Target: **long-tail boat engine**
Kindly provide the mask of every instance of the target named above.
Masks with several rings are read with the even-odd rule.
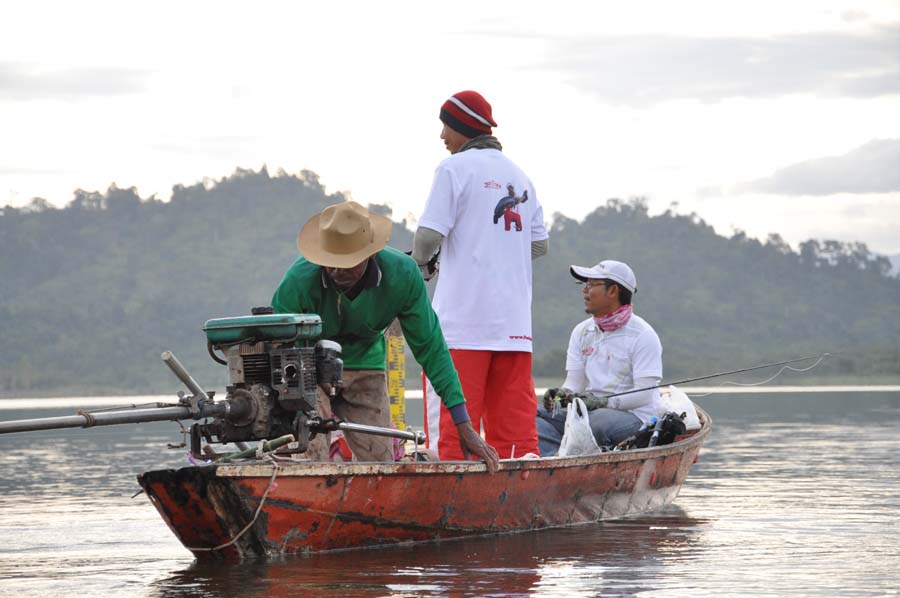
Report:
[[[422,445],[425,440],[424,433],[384,428],[324,418],[317,412],[317,389],[321,388],[333,397],[341,392],[343,368],[340,344],[329,340],[318,340],[322,332],[322,319],[316,314],[275,314],[268,308],[253,308],[252,315],[208,320],[204,325],[210,357],[228,368],[228,383],[224,400],[214,400],[214,393],[205,392],[169,350],[162,354],[162,360],[193,394],[180,393],[177,405],[84,412],[69,416],[0,422],[0,434],[77,427],[88,427],[159,421],[202,420],[190,427],[191,452],[195,457],[225,459],[246,457],[257,451],[244,445],[245,441],[263,441],[260,448],[264,451],[280,450],[297,453],[306,452],[310,439],[317,433],[339,430],[401,438]],[[217,456],[208,446],[213,443],[235,443],[241,452]]]
[[[211,423],[194,424],[191,431],[192,452],[197,453],[200,439],[225,443],[278,438],[292,433],[299,443],[299,451],[305,451],[309,439],[310,425],[321,428],[323,424],[316,414],[317,389],[319,385],[335,393],[340,388],[343,369],[340,344],[326,340],[314,341],[322,332],[321,317],[311,314],[273,314],[271,308],[254,308],[251,316],[214,319],[204,325],[210,356],[229,370],[225,401],[231,404],[238,404],[241,414],[215,418]]]

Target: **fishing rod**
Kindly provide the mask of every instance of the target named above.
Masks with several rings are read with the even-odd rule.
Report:
[[[685,384],[691,382],[699,381],[727,375],[762,369],[770,367],[781,366],[799,362],[817,359],[821,360],[828,356],[832,356],[836,353],[823,353],[816,356],[798,358],[780,362],[767,364],[724,372],[688,379],[672,382],[667,382],[654,386],[631,390],[608,395],[604,398],[609,398],[661,388],[667,386]]]

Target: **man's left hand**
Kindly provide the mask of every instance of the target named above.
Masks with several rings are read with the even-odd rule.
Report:
[[[588,392],[575,393],[570,390],[564,388],[557,391],[556,396],[553,400],[557,401],[561,408],[569,408],[573,398],[578,398],[583,401],[588,411],[607,407],[609,399],[604,396],[598,396]]]
[[[600,408],[604,408],[608,406],[608,398],[603,396],[597,396],[590,393],[578,393],[576,396],[582,399],[588,411],[591,411]]]
[[[456,425],[461,449],[465,459],[467,459],[473,454],[486,462],[487,468],[490,474],[497,472],[499,468],[499,457],[497,452],[493,447],[486,443],[482,437],[476,432],[470,422],[464,422]]]

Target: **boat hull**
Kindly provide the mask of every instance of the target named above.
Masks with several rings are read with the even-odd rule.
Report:
[[[503,460],[499,472],[491,476],[481,462],[326,463],[294,462],[275,466],[266,463],[216,465],[146,472],[137,479],[177,538],[200,559],[241,558],[344,549],[561,527],[652,512],[674,501],[711,428],[709,418],[703,413],[704,427],[692,435],[668,446],[580,457],[558,457],[536,460]]]

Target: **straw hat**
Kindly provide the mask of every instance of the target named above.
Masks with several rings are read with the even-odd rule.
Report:
[[[300,252],[308,261],[321,266],[340,268],[351,268],[385,247],[390,237],[392,223],[389,218],[371,213],[359,204],[351,200],[329,206],[306,222],[299,232],[297,243]]]

